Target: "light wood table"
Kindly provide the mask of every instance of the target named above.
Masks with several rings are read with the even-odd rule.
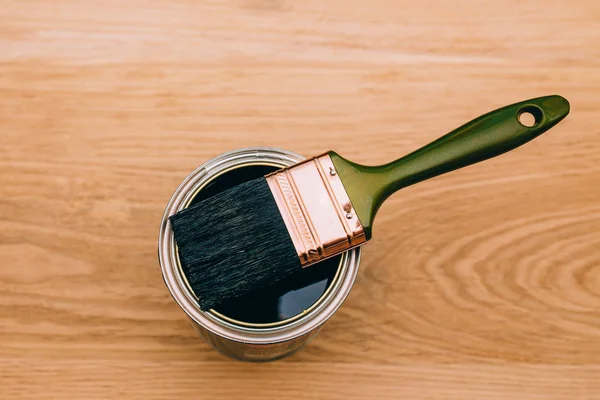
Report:
[[[600,3],[593,0],[415,1],[393,0],[30,0],[0,0],[0,399],[315,399],[600,399]],[[258,145],[281,147],[309,156],[331,149],[358,162],[376,164],[402,156],[483,113],[519,100],[556,93],[570,99],[572,114],[553,130],[514,152],[403,190],[384,205],[375,224],[374,239],[364,250],[359,277],[347,301],[308,347],[286,360],[267,364],[240,363],[226,359],[200,340],[164,286],[157,261],[158,228],[165,205],[180,181],[201,162],[230,149]]]

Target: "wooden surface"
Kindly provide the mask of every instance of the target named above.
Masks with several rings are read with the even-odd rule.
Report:
[[[443,399],[600,399],[600,4],[596,0],[415,1],[393,0],[127,0],[0,0],[0,399],[332,398]],[[364,250],[360,274],[348,300],[306,349],[278,363],[254,365],[227,360],[199,339],[163,284],[157,261],[157,235],[163,209],[177,185],[195,166],[224,151],[252,145],[277,146],[312,156],[330,148],[358,162],[377,164],[404,155],[476,116],[512,102],[557,92],[572,101],[572,115],[550,132],[512,153],[404,190],[385,203],[376,222],[373,240]]]

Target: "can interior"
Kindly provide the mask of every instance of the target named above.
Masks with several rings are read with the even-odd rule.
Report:
[[[259,292],[253,293],[237,298],[227,300],[210,312],[234,324],[256,328],[278,326],[296,319],[300,317],[318,304],[321,299],[327,294],[332,283],[337,279],[341,265],[342,255],[325,260],[313,267],[302,269],[275,285],[263,289]],[[229,188],[250,180],[261,177],[280,168],[275,166],[254,164],[240,167],[229,170],[215,177],[200,189],[190,201],[189,206]]]

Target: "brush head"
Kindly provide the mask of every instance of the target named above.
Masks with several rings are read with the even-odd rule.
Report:
[[[268,184],[265,178],[258,178],[233,187],[204,200],[170,217],[170,221],[178,248],[182,268],[194,293],[199,297],[199,303],[202,310],[207,310],[214,307],[225,299],[239,296],[277,282],[301,268],[298,255]]]

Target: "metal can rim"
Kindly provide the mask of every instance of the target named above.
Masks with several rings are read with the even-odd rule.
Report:
[[[249,147],[229,151],[204,162],[188,175],[176,189],[165,209],[159,231],[158,250],[159,261],[164,281],[173,298],[190,318],[196,323],[211,332],[229,340],[253,344],[267,344],[287,341],[301,336],[317,328],[330,318],[341,305],[349,293],[357,274],[360,261],[361,248],[355,248],[343,254],[342,265],[339,278],[319,305],[301,317],[285,325],[259,329],[234,325],[209,312],[201,311],[193,294],[188,288],[176,264],[176,247],[168,218],[189,203],[190,199],[201,185],[214,174],[218,174],[237,165],[254,163],[264,165],[269,162],[278,167],[290,166],[306,158],[294,152],[273,147]]]

